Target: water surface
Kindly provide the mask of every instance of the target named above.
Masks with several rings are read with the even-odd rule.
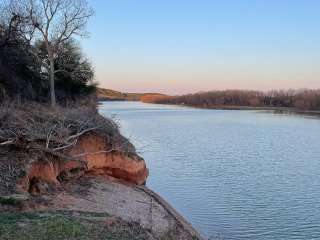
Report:
[[[138,151],[145,159],[150,170],[147,185],[165,198],[205,236],[212,236],[222,239],[320,239],[320,119],[295,115],[273,114],[269,112],[220,110],[208,110],[130,102],[103,102],[99,111],[106,116],[115,116],[121,126],[121,130],[136,146]]]

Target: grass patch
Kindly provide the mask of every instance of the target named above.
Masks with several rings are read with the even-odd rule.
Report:
[[[39,220],[40,218],[41,217],[37,214],[31,213],[1,213],[0,216],[0,230],[1,230],[1,226],[6,225],[10,225],[15,224],[22,221],[31,220]],[[0,237],[1,235],[1,231],[0,232]]]
[[[115,223],[112,227],[106,225],[102,216],[99,220],[91,221],[95,218],[89,214],[86,214],[82,216],[75,217],[65,213],[25,213],[27,214],[19,213],[8,214],[0,214],[0,239],[4,240],[80,240],[141,240],[148,239],[145,230],[140,227],[139,225],[130,223],[120,222]]]
[[[44,218],[35,216],[18,215],[6,216],[2,217],[2,221],[6,222],[5,224],[1,224],[0,229],[0,239],[7,240],[17,239],[18,240],[47,240],[54,239],[58,240],[69,239],[81,239],[81,234],[83,230],[82,225],[77,221],[68,219],[64,217],[58,216],[48,217]]]
[[[1,196],[0,197],[0,206],[1,204],[4,205],[8,205],[15,206],[28,199],[29,198],[25,195],[19,194],[11,194],[13,195]]]
[[[1,198],[0,196],[0,204],[5,205],[9,205],[14,206],[18,204],[18,201],[16,199],[12,198]]]

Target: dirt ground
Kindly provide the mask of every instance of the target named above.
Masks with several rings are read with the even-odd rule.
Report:
[[[62,188],[47,194],[33,195],[29,196],[27,200],[0,203],[0,239],[28,239],[48,240],[55,239],[107,239],[124,240],[128,239],[155,240],[187,240],[202,239],[195,229],[164,200],[158,195],[144,186],[131,185],[114,179],[109,177],[97,176],[85,176],[72,180],[62,185]],[[52,231],[57,231],[59,238],[52,234],[52,238],[44,236],[51,235]],[[83,232],[83,231],[96,232],[95,236]],[[69,224],[71,229],[76,229],[70,232],[68,229]],[[5,205],[17,205],[17,207],[11,207]],[[79,233],[84,238],[77,238]],[[10,219],[16,220],[10,222]],[[82,232],[81,234],[76,231]]]
[[[172,235],[177,239],[185,240],[201,238],[199,235],[187,221],[182,217],[167,203],[158,195],[146,187],[142,186],[132,186],[119,183],[100,177],[85,177],[74,182],[70,182],[65,186],[66,190],[60,193],[51,200],[50,205],[50,209],[74,211],[81,211],[95,213],[106,213],[129,222],[133,222],[137,223],[152,234],[155,238],[160,239],[164,236]]]

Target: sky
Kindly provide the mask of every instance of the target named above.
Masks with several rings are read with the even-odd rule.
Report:
[[[94,8],[95,14],[90,20],[88,27],[90,37],[82,41],[86,56],[90,59],[94,66],[96,74],[96,79],[101,87],[127,92],[158,92],[170,94],[180,94],[212,90],[235,89],[252,89],[259,90],[303,88],[320,88],[320,0],[314,0],[89,0],[89,4]]]

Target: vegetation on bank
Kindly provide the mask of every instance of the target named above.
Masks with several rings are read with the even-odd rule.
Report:
[[[139,240],[149,239],[148,232],[142,228],[136,223],[130,223],[111,217],[106,214],[100,214],[80,212],[36,212],[32,213],[6,213],[0,214],[0,239],[5,240],[66,240],[64,239],[73,240]]]
[[[81,50],[79,43],[75,40],[74,36],[83,32],[87,20],[91,13],[91,11],[85,0],[78,1],[70,0],[67,1],[57,0],[50,1],[30,0],[9,0],[0,3],[0,100],[8,98],[23,101],[50,102],[54,106],[56,99],[61,104],[91,96],[95,93],[94,72],[90,62],[84,55]]]
[[[69,148],[76,144],[78,138],[87,133],[95,133],[106,137],[110,143],[115,142],[122,143],[122,148],[126,145],[122,142],[128,142],[125,138],[121,136],[118,126],[115,122],[109,119],[102,117],[94,107],[86,106],[74,106],[69,108],[63,107],[50,108],[46,105],[35,103],[30,103],[18,104],[5,102],[0,105],[0,146],[21,146],[28,145],[30,147],[33,143],[41,149],[46,149],[55,152],[60,152]],[[130,146],[131,150],[134,147]]]
[[[85,152],[80,156],[70,159],[68,153],[77,143],[80,138],[86,134],[95,134],[104,137],[110,147],[109,149],[104,149],[104,151],[109,152],[117,150],[127,154],[135,154],[135,147],[124,137],[120,133],[118,126],[114,121],[102,117],[94,107],[87,106],[60,107],[50,108],[50,105],[46,105],[35,103],[30,103],[19,104],[6,102],[0,105],[0,196],[14,193],[16,185],[17,179],[24,177],[26,167],[33,161],[46,161],[53,160],[57,161],[80,160],[81,156],[85,156]]]
[[[251,107],[256,108],[264,107],[279,108],[292,108],[305,111],[320,111],[320,90],[275,90],[267,92],[256,91],[238,90],[213,91],[177,96],[159,96],[161,97],[154,96],[143,100],[146,102],[152,103],[184,105],[203,108]]]
[[[21,213],[0,213],[0,239],[3,240],[85,240],[144,240],[157,239],[147,230],[141,227],[139,223],[133,222],[128,222],[118,218],[116,218],[104,213],[79,212],[61,211],[41,211],[43,212]],[[169,231],[159,238],[159,240],[176,240],[176,235],[174,231]],[[198,240],[195,236],[191,239]]]

